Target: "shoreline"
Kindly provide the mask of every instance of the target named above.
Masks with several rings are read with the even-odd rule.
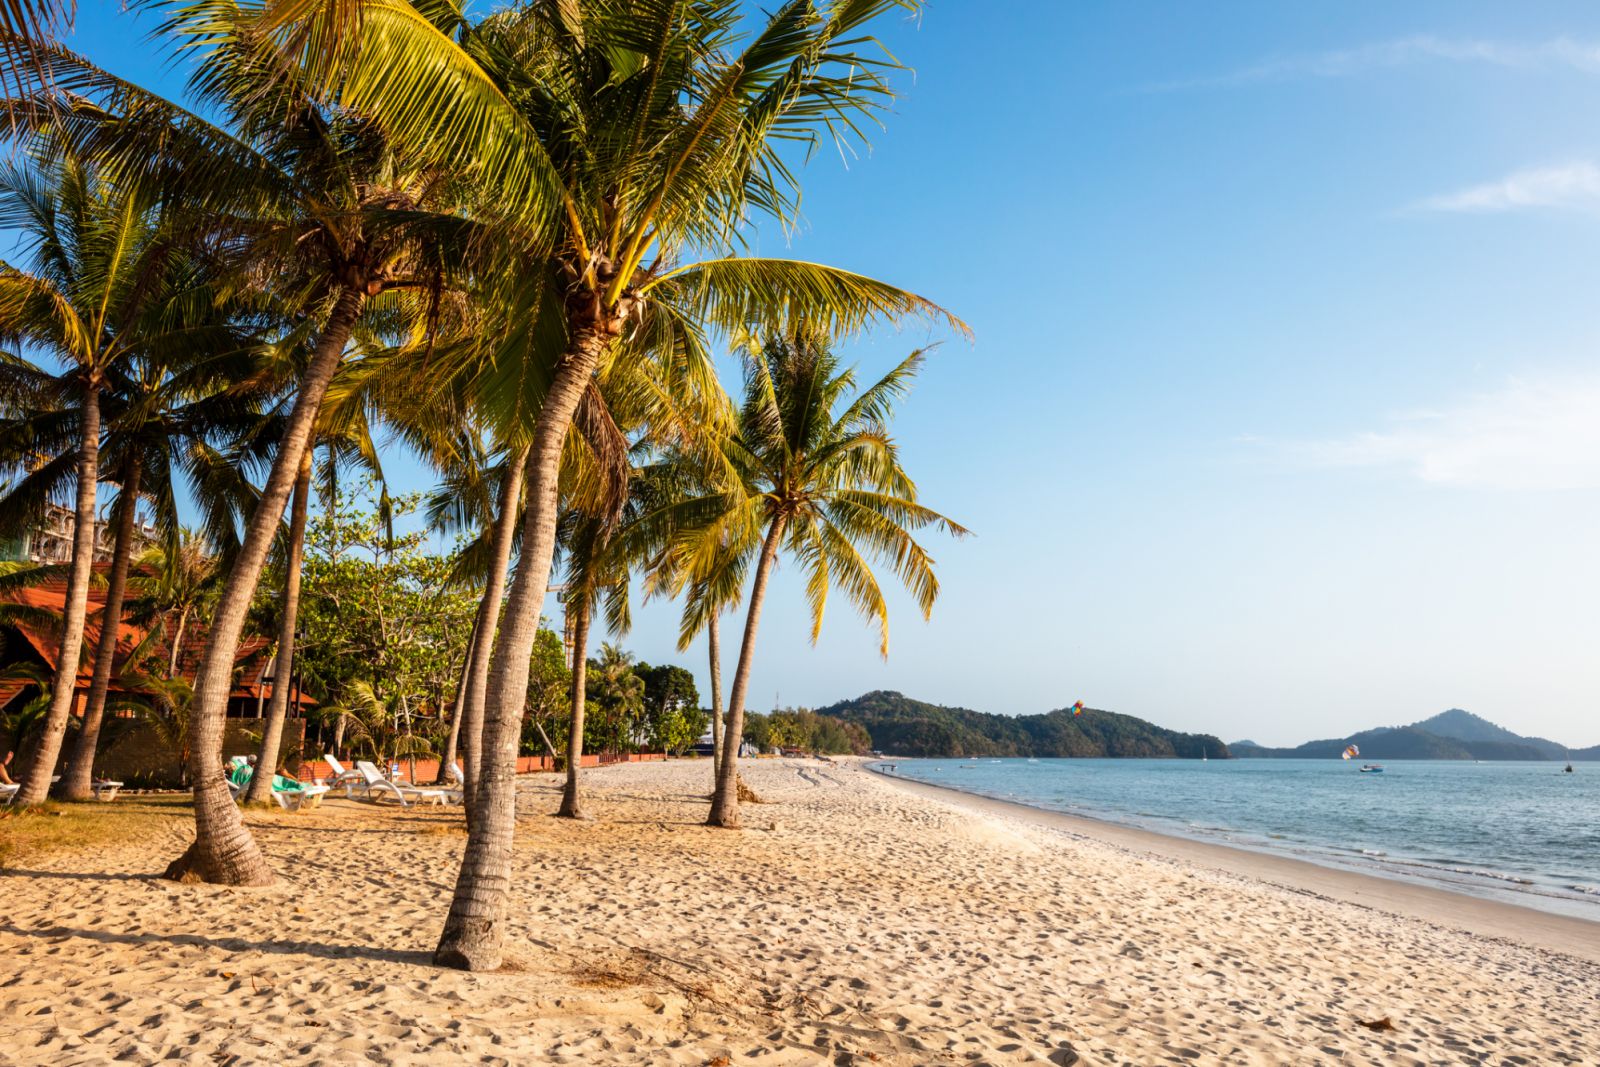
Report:
[[[863,765],[877,777],[918,796],[935,799],[980,815],[1013,819],[1134,852],[1187,865],[1195,865],[1300,892],[1542,950],[1600,963],[1600,923],[1403,880],[1358,872],[1286,856],[1193,839],[999,799],[884,772],[874,760]]]

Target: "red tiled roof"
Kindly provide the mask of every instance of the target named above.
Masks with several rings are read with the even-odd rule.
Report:
[[[84,633],[85,654],[80,658],[76,688],[87,689],[92,681],[94,654],[100,643],[107,592],[103,583],[91,584]],[[64,612],[67,579],[53,576],[34,585],[0,592],[0,602],[8,602],[59,613]],[[255,698],[262,687],[255,684],[265,672],[267,660],[259,655],[272,644],[265,637],[253,636],[241,639],[235,654],[235,666],[258,660],[245,673],[253,678],[250,684],[234,688],[230,696]],[[11,624],[29,643],[51,671],[57,668],[60,646],[60,627],[18,621]],[[184,629],[177,662],[177,676],[192,683],[205,648],[207,628],[191,619]],[[124,618],[120,625],[114,663],[119,670],[128,656],[148,637],[149,628],[132,624]],[[156,623],[162,628],[149,653],[150,662],[168,663],[176,620],[164,617]],[[31,683],[20,680],[0,681],[0,708]],[[110,563],[95,563],[94,570],[104,578]],[[316,702],[300,693],[298,703],[307,706]],[[265,694],[270,699],[272,683],[264,684]],[[121,690],[114,673],[111,688]]]

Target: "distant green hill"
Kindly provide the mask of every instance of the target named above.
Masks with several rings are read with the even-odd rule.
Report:
[[[1376,728],[1342,738],[1312,741],[1292,748],[1272,748],[1241,741],[1231,746],[1235,756],[1242,758],[1338,758],[1346,746],[1353,743],[1359,747],[1361,760],[1393,760],[1416,759],[1523,761],[1560,760],[1566,755],[1562,745],[1542,738],[1524,737],[1461,709],[1452,709],[1409,726]],[[1592,749],[1572,751],[1573,760],[1600,760],[1600,745]]]
[[[1009,716],[927,703],[890,691],[874,691],[817,711],[865,726],[877,749],[891,755],[923,757],[1020,756],[1047,758],[1056,757],[1230,758],[1229,748],[1215,736],[1182,733],[1162,728],[1135,717],[1090,708],[1075,717],[1068,708],[1035,715]]]
[[[1564,746],[1543,738],[1522,736],[1462,709],[1451,709],[1411,725],[1415,728],[1443,737],[1471,743],[1501,743],[1510,745],[1531,747],[1540,750],[1547,759],[1562,759],[1565,753]]]

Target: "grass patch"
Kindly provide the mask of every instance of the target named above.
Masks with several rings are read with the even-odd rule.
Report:
[[[192,819],[192,801],[188,795],[177,796],[123,797],[111,802],[50,803],[31,809],[0,808],[0,871],[46,855],[79,851],[115,844],[122,844],[163,833],[178,822]]]

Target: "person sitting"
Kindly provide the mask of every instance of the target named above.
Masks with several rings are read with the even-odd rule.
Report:
[[[12,785],[17,784],[12,778],[9,772],[9,768],[14,756],[14,751],[6,751],[4,758],[0,762],[0,785]]]
[[[257,756],[245,756],[242,762],[236,762],[227,776],[232,783],[241,790],[248,785],[254,775],[257,762]],[[273,775],[272,788],[274,792],[300,792],[307,788],[306,784],[286,773]]]

